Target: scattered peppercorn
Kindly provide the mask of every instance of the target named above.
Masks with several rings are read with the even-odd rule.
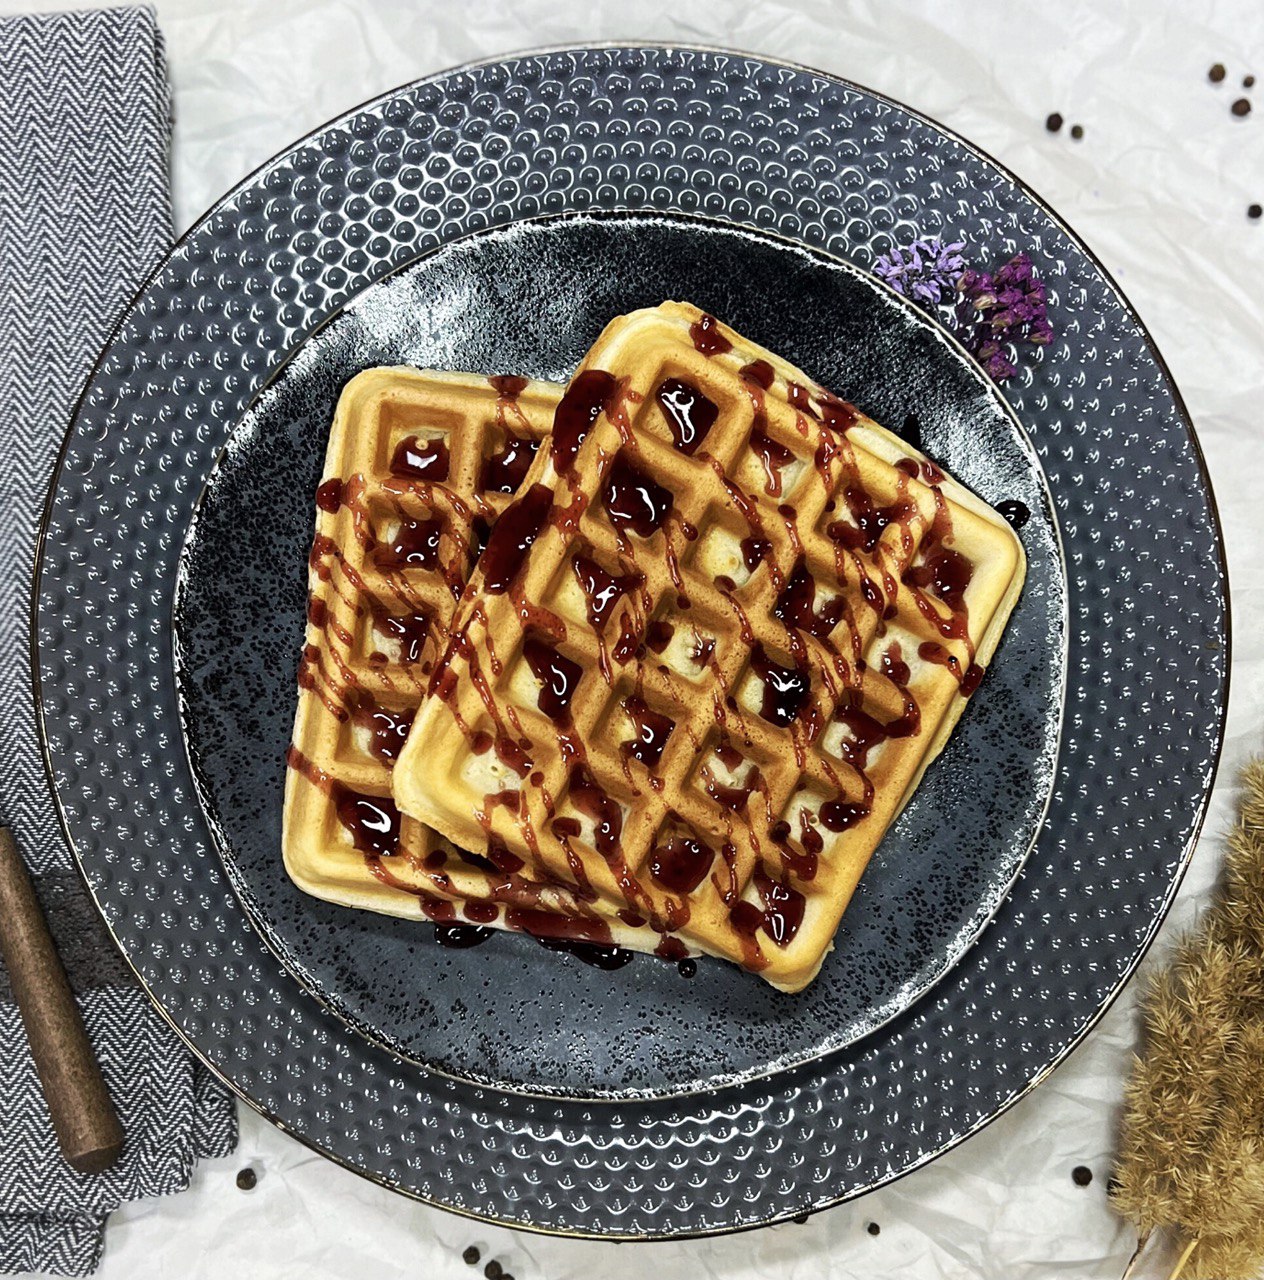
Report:
[[[1258,203],[1252,203],[1248,208],[1247,213],[1249,218],[1253,220],[1259,220],[1264,213],[1264,208]]]
[[[465,1248],[462,1255],[463,1261],[468,1265],[476,1265],[480,1259],[481,1255],[479,1249],[472,1245]]]
[[[257,1184],[257,1176],[255,1172],[252,1168],[247,1167],[239,1172],[236,1176],[236,1184],[238,1188],[244,1191],[250,1191],[254,1189]]]
[[[1076,124],[1070,130],[1070,135],[1073,139],[1078,141],[1084,137],[1084,129],[1082,125]]]
[[[875,1222],[870,1222],[868,1225],[867,1230],[870,1235],[875,1237],[880,1234],[880,1226]]]
[[[487,1263],[484,1269],[484,1275],[487,1280],[504,1280],[504,1273],[502,1265],[497,1261],[493,1259]]]
[[[1240,118],[1246,116],[1250,113],[1252,108],[1249,100],[1245,98],[1239,98],[1231,105],[1231,111],[1233,115]]]
[[[1209,79],[1214,83],[1221,83],[1225,78],[1226,74],[1226,70],[1223,64],[1217,63],[1210,68],[1208,75]]]
[[[1047,130],[1052,133],[1056,133],[1061,129],[1064,122],[1062,115],[1056,111],[1047,116],[1045,124]]]
[[[1072,1178],[1076,1186],[1084,1187],[1088,1186],[1093,1180],[1093,1175],[1090,1169],[1086,1166],[1081,1165],[1074,1168],[1072,1172]]]
[[[1243,78],[1242,85],[1243,88],[1249,89],[1253,87],[1255,83],[1255,75],[1248,74]]]

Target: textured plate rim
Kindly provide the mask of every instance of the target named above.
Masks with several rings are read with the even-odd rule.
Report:
[[[283,147],[219,197],[177,240],[129,298],[91,367],[73,407],[53,469],[35,543],[30,610],[30,659],[40,753],[58,821],[84,885],[129,968],[157,1011],[211,1075],[273,1125],[318,1154],[380,1186],[461,1217],[537,1234],[579,1239],[645,1241],[711,1237],[742,1232],[793,1220],[793,1211],[775,1212],[758,1221],[695,1230],[627,1233],[586,1231],[512,1220],[450,1204],[396,1184],[379,1173],[364,1168],[298,1132],[238,1086],[202,1052],[150,990],[135,963],[121,945],[94,890],[73,837],[56,783],[44,710],[39,662],[38,618],[45,545],[54,501],[74,427],[92,384],[131,313],[170,258],[214,212],[295,149],[347,117],[405,92],[463,72],[515,59],[599,50],[676,50],[751,60],[821,78],[904,112],[963,148],[1011,184],[1077,248],[1133,322],[1142,344],[1164,378],[1203,485],[1226,605],[1232,598],[1222,524],[1206,460],[1183,395],[1151,333],[1115,279],[1089,245],[1028,184],[988,152],[924,112],[842,76],[787,59],[701,43],[629,40],[533,47],[457,64],[365,99]],[[1231,682],[1232,652],[1232,615],[1226,606],[1223,621],[1225,671],[1209,765],[1209,777],[1166,892],[1136,950],[1101,1003],[1057,1053],[990,1112],[905,1167],[815,1204],[812,1213],[832,1208],[904,1178],[980,1132],[1038,1086],[1081,1045],[1115,1003],[1149,951],[1178,894],[1203,828],[1222,753]]]
[[[256,934],[286,972],[329,1014],[375,1046],[425,1071],[477,1087],[520,1096],[585,1103],[620,1103],[694,1098],[726,1088],[765,1080],[789,1070],[816,1064],[878,1032],[921,1000],[958,965],[986,933],[1023,871],[1042,832],[1055,789],[1065,715],[1069,637],[1068,567],[1054,500],[1035,447],[1008,399],[954,334],[872,273],[820,247],[806,245],[778,233],[697,214],[632,207],[624,209],[543,214],[467,233],[397,266],[328,314],[302,338],[260,386],[229,431],[196,498],[178,554],[171,601],[172,658],[181,739],[201,814],[233,893]],[[475,240],[502,234],[514,227],[572,222],[625,222],[633,219],[695,225],[737,237],[765,241],[842,272],[897,304],[910,320],[944,348],[948,357],[962,366],[1009,425],[1034,477],[1053,541],[1060,641],[1053,657],[1057,669],[1051,752],[1043,798],[1030,822],[1030,836],[1004,882],[949,943],[936,968],[890,994],[877,1008],[877,1019],[848,1039],[827,1040],[811,1051],[779,1057],[761,1066],[695,1079],[690,1085],[672,1088],[595,1089],[586,1093],[459,1073],[409,1052],[322,988],[261,918],[247,877],[238,866],[229,837],[216,817],[191,745],[183,669],[186,665],[178,620],[188,587],[188,565],[201,521],[203,505],[238,432],[266,394],[279,383],[309,341],[375,291],[428,260]]]

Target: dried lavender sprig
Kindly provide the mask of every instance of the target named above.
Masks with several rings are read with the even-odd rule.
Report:
[[[971,268],[964,271],[959,279],[956,318],[958,336],[996,381],[1004,381],[1018,372],[1012,353],[1019,344],[1046,345],[1052,341],[1053,331],[1047,315],[1046,286],[1036,275],[1030,256],[1021,252],[1004,264],[993,274]]]
[[[880,256],[874,264],[874,273],[897,292],[928,309],[948,303],[954,298],[965,264],[961,251],[965,248],[964,242],[944,243],[939,235],[918,238],[905,250],[893,246],[889,254]]]

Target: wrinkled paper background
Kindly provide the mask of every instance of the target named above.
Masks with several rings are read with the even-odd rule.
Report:
[[[1174,0],[1078,1],[1038,6],[1019,0],[836,0],[635,0],[468,0],[157,0],[175,91],[174,190],[177,230],[182,230],[239,178],[311,128],[386,89],[461,62],[531,47],[614,38],[718,44],[808,63],[855,80],[924,111],[997,156],[1050,202],[1104,260],[1148,324],[1190,406],[1212,474],[1225,527],[1233,585],[1233,694],[1224,756],[1210,816],[1178,904],[1146,966],[1153,966],[1196,912],[1214,879],[1234,807],[1237,767],[1264,744],[1264,430],[1264,221],[1247,220],[1247,205],[1264,201],[1264,15],[1256,0],[1195,4]],[[187,1194],[127,1206],[110,1221],[102,1278],[160,1277],[478,1277],[459,1257],[471,1242],[521,1280],[742,1277],[1057,1280],[1119,1276],[1135,1240],[1107,1208],[1106,1186],[1122,1084],[1136,1032],[1132,985],[1086,1042],[1041,1087],[963,1146],[880,1192],[795,1224],[714,1240],[623,1246],[552,1239],[485,1227],[399,1198],[319,1158],[243,1106],[240,1153],[200,1167]],[[1254,114],[1243,121],[1228,112],[1245,73],[1260,74]],[[249,1163],[260,1177],[253,1192],[238,1191],[234,1175]],[[1083,1163],[1095,1173],[1089,1188],[1074,1186],[1070,1170]],[[1067,119],[1061,135],[1047,134],[1043,120],[1055,109]],[[1223,85],[1209,85],[1206,72],[1218,60],[1229,70]],[[0,0],[0,12],[29,7],[31,1]],[[1082,142],[1067,136],[1075,122],[1086,129]]]

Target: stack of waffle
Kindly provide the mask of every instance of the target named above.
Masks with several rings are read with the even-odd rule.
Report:
[[[1017,538],[998,514],[922,455],[787,364],[688,304],[670,303],[613,320],[565,388],[513,379],[378,368],[356,377],[343,392],[331,434],[310,568],[311,599],[286,797],[284,848],[288,872],[307,891],[342,904],[680,958],[701,953],[733,961],[787,992],[814,978],[865,866],[977,688],[1021,589],[1026,564]]]

